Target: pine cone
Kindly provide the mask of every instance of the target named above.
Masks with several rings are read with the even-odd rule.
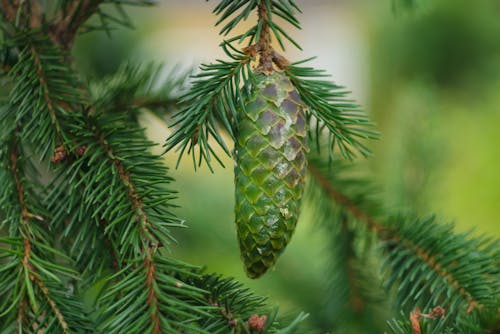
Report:
[[[283,73],[277,72],[270,75],[257,73],[251,95],[245,104],[246,108],[238,116],[239,129],[235,146],[235,208],[236,224],[241,254],[247,274],[250,278],[257,278],[266,272],[268,268],[272,267],[290,240],[295,228],[299,214],[301,197],[303,193],[307,163],[306,155],[308,151],[306,121],[304,107],[299,95],[290,81]]]

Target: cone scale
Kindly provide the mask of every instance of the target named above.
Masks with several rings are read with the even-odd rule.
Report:
[[[238,114],[238,132],[235,147],[235,219],[241,255],[247,274],[250,278],[258,278],[274,265],[290,240],[295,229],[300,209],[300,203],[304,188],[307,165],[307,125],[304,106],[298,93],[288,78],[282,72],[274,72],[268,75],[261,73],[256,74],[251,94],[245,103],[245,109]]]

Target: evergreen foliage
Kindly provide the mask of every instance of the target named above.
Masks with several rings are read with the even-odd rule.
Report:
[[[360,244],[366,247],[362,256],[354,254],[347,271],[337,270],[335,277],[343,272],[351,275],[350,284],[355,284],[352,275],[366,277],[366,269],[372,266],[370,252],[374,238],[379,240],[385,291],[394,291],[394,304],[406,314],[417,309],[428,311],[442,306],[446,316],[440,321],[426,321],[427,332],[433,330],[436,334],[448,326],[455,330],[480,332],[492,324],[490,315],[497,311],[499,281],[497,240],[473,237],[468,234],[454,234],[452,225],[439,222],[433,216],[423,219],[415,218],[410,214],[404,215],[391,213],[376,200],[376,192],[370,182],[351,175],[352,169],[341,164],[331,164],[326,158],[310,158],[311,186],[310,205],[315,206],[318,213],[325,216],[317,220],[336,225],[336,248],[349,243],[351,254]],[[349,293],[349,298],[359,298],[359,294],[368,292],[372,294],[378,291],[361,286]],[[369,295],[361,300],[372,305],[381,301]],[[370,284],[378,278],[370,272],[364,282]],[[344,261],[349,261],[349,251],[344,251]],[[353,267],[353,261],[368,261]],[[364,241],[356,243],[353,236],[360,238]],[[344,315],[357,310],[342,310]],[[341,287],[345,288],[345,284],[334,284],[337,288]],[[391,328],[398,328],[397,322],[393,322]],[[412,333],[402,331],[394,333]]]
[[[270,46],[273,39],[283,51],[288,43],[300,48],[289,32],[289,27],[300,28],[298,4],[291,0],[220,0],[213,10],[225,41],[220,45],[229,59],[202,65],[187,90],[188,73],[175,72],[163,80],[159,74],[163,67],[152,64],[145,66],[125,65],[111,77],[91,81],[75,70],[70,51],[78,33],[95,30],[107,32],[115,26],[132,27],[123,5],[151,6],[150,0],[82,0],[53,2],[0,0],[0,303],[0,333],[304,333],[305,313],[283,319],[266,301],[235,281],[173,258],[168,251],[177,230],[185,225],[175,214],[175,184],[161,156],[150,150],[156,144],[148,139],[138,117],[147,109],[169,124],[173,130],[166,143],[166,153],[175,148],[192,156],[195,166],[219,160],[213,141],[229,155],[233,155],[223,136],[235,141],[240,131],[238,121],[256,79],[255,68],[264,73],[281,72],[290,80],[307,108],[308,137],[316,146],[309,156],[309,182],[305,204],[313,208],[318,225],[330,239],[325,247],[330,257],[321,331],[348,330],[352,324],[344,319],[364,319],[355,331],[373,331],[378,319],[392,313],[383,309],[393,305],[398,317],[388,322],[388,329],[395,333],[492,333],[499,328],[498,313],[500,301],[500,253],[497,240],[454,233],[452,224],[444,224],[434,217],[422,218],[390,211],[381,203],[372,182],[360,178],[349,161],[358,153],[364,156],[371,154],[365,141],[378,137],[373,124],[342,87],[324,78],[325,72],[303,65],[304,61],[292,63]],[[231,36],[235,27],[254,16],[256,23],[241,35]],[[117,8],[113,13],[105,9],[110,4]],[[99,19],[89,26],[88,19],[94,16]]]

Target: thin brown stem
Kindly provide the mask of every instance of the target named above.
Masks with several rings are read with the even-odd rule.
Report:
[[[149,246],[147,250],[147,255],[145,259],[144,263],[147,273],[146,279],[146,283],[148,288],[148,295],[147,299],[148,303],[152,309],[150,316],[151,322],[153,326],[153,334],[158,334],[161,330],[161,321],[159,313],[159,299],[155,290],[156,272],[155,274],[156,268],[154,261],[153,262],[154,250]]]
[[[266,5],[266,1],[262,0],[258,6],[258,17],[260,22],[262,22],[262,26],[261,31],[257,45],[258,45],[258,52],[260,57],[259,62],[258,70],[259,70],[265,73],[273,73],[273,60],[274,52],[273,48],[271,44],[271,29],[269,23],[269,16],[270,14]]]
[[[38,79],[40,86],[43,92],[43,96],[53,124],[55,125],[55,129],[59,140],[60,140],[60,134],[57,117],[56,116],[56,106],[55,101],[53,101],[50,95],[50,90],[46,78],[46,74],[44,69],[40,60],[40,56],[37,51],[33,44],[30,49],[33,57],[33,61],[35,66]]]
[[[345,208],[358,220],[365,223],[369,228],[381,235],[388,230],[360,208],[353,203],[348,197],[336,189],[331,183],[328,179],[317,167],[312,164],[309,164],[309,171],[316,181],[321,188],[338,204]]]
[[[18,313],[17,317],[16,326],[17,332],[21,333],[23,330],[24,324],[26,317],[26,313],[27,303],[25,299],[23,299],[19,302]]]
[[[69,2],[68,6],[63,11],[60,16],[60,18],[55,24],[50,27],[50,33],[51,37],[55,43],[61,46],[66,50],[68,50],[72,47],[74,39],[78,30],[81,26],[84,23],[98,10],[103,0],[74,0]]]
[[[244,48],[243,51],[249,56],[253,58],[259,55],[259,64],[255,70],[266,74],[270,74],[275,71],[274,64],[280,70],[285,70],[290,63],[287,59],[276,51],[274,49],[272,45],[272,38],[270,20],[271,14],[265,0],[261,0],[258,6],[258,20],[261,25],[260,33],[257,37],[258,41],[256,44]]]
[[[49,293],[49,289],[46,287],[41,279],[37,279],[35,280],[40,290],[47,301],[59,324],[59,325],[63,332],[63,334],[65,334],[69,333],[69,327],[67,323],[56,302],[50,297]]]
[[[104,149],[106,153],[108,158],[113,165],[119,176],[126,188],[133,207],[138,214],[140,226],[139,227],[143,235],[158,245],[158,241],[149,233],[150,224],[141,199],[135,188],[135,187],[130,177],[130,173],[126,169],[122,162],[118,159],[116,159],[113,153],[113,149],[105,142],[104,138],[101,134],[99,137],[99,142],[100,146]]]

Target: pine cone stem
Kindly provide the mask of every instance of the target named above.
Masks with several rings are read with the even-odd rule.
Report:
[[[256,70],[269,74],[273,72],[273,63],[274,51],[271,44],[271,34],[269,22],[269,13],[266,6],[265,1],[261,1],[258,7],[258,11],[259,21],[263,22],[261,31],[258,42],[258,48],[260,57],[258,69]]]

